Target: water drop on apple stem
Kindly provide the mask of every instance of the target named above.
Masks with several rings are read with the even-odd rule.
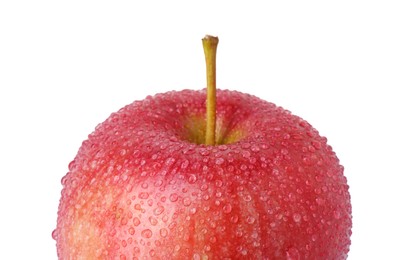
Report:
[[[215,145],[216,119],[216,54],[217,46],[219,41],[217,37],[206,35],[202,40],[205,56],[206,65],[207,87],[206,121],[205,145]]]

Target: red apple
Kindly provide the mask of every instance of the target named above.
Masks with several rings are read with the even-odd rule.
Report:
[[[217,90],[215,140],[213,145],[206,145],[206,91],[183,90],[159,94],[131,104],[114,113],[94,131],[82,145],[75,159],[69,164],[69,172],[62,180],[63,188],[58,214],[57,227],[53,234],[57,244],[58,258],[63,259],[345,259],[349,250],[351,230],[351,206],[347,182],[338,159],[325,139],[306,121],[282,108],[253,96],[233,91]]]

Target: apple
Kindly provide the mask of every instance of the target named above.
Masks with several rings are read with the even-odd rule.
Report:
[[[63,188],[58,211],[57,227],[53,233],[59,259],[346,259],[349,250],[352,223],[350,197],[343,167],[325,138],[305,120],[274,104],[251,95],[229,90],[215,90],[215,65],[217,38],[208,36],[203,40],[207,63],[208,89],[175,91],[154,95],[128,105],[112,115],[95,129],[83,143],[76,157],[69,165],[69,171],[62,180]]]

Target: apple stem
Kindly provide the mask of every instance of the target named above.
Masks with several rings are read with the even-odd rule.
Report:
[[[205,145],[215,145],[216,121],[216,54],[217,46],[219,41],[217,37],[206,35],[202,40],[205,56],[206,65],[207,87],[206,113],[206,128]]]

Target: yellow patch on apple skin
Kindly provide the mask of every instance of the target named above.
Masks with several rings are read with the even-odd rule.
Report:
[[[191,116],[186,119],[184,129],[185,133],[184,134],[186,140],[193,143],[199,144],[203,144],[205,143],[206,123],[205,119],[203,117],[195,116]]]
[[[206,128],[206,120],[203,116],[191,115],[185,120],[184,127],[184,131],[183,135],[186,140],[193,143],[200,144],[205,144]],[[216,125],[216,135],[215,144],[217,145],[228,144],[236,142],[240,140],[246,136],[246,132],[244,129],[240,129],[236,127],[232,127],[228,126],[224,118],[217,118]]]
[[[92,259],[108,259],[111,249],[109,247],[106,229],[106,219],[102,217],[102,212],[106,209],[111,208],[114,200],[113,189],[108,189],[103,191],[90,189],[87,194],[86,203],[77,207],[72,215],[72,219],[66,228],[65,233],[67,237],[65,248],[69,249],[68,255],[66,255],[62,258],[71,259],[85,260]]]
[[[245,132],[242,130],[238,129],[234,129],[224,137],[219,144],[230,144],[238,141],[245,137]]]
[[[90,222],[87,216],[84,216],[73,222],[72,230],[69,233],[70,235],[68,243],[73,252],[74,259],[99,259],[104,256],[107,256],[107,252],[104,250],[105,246],[103,242],[103,236],[101,236],[101,229],[95,225],[91,220]]]

